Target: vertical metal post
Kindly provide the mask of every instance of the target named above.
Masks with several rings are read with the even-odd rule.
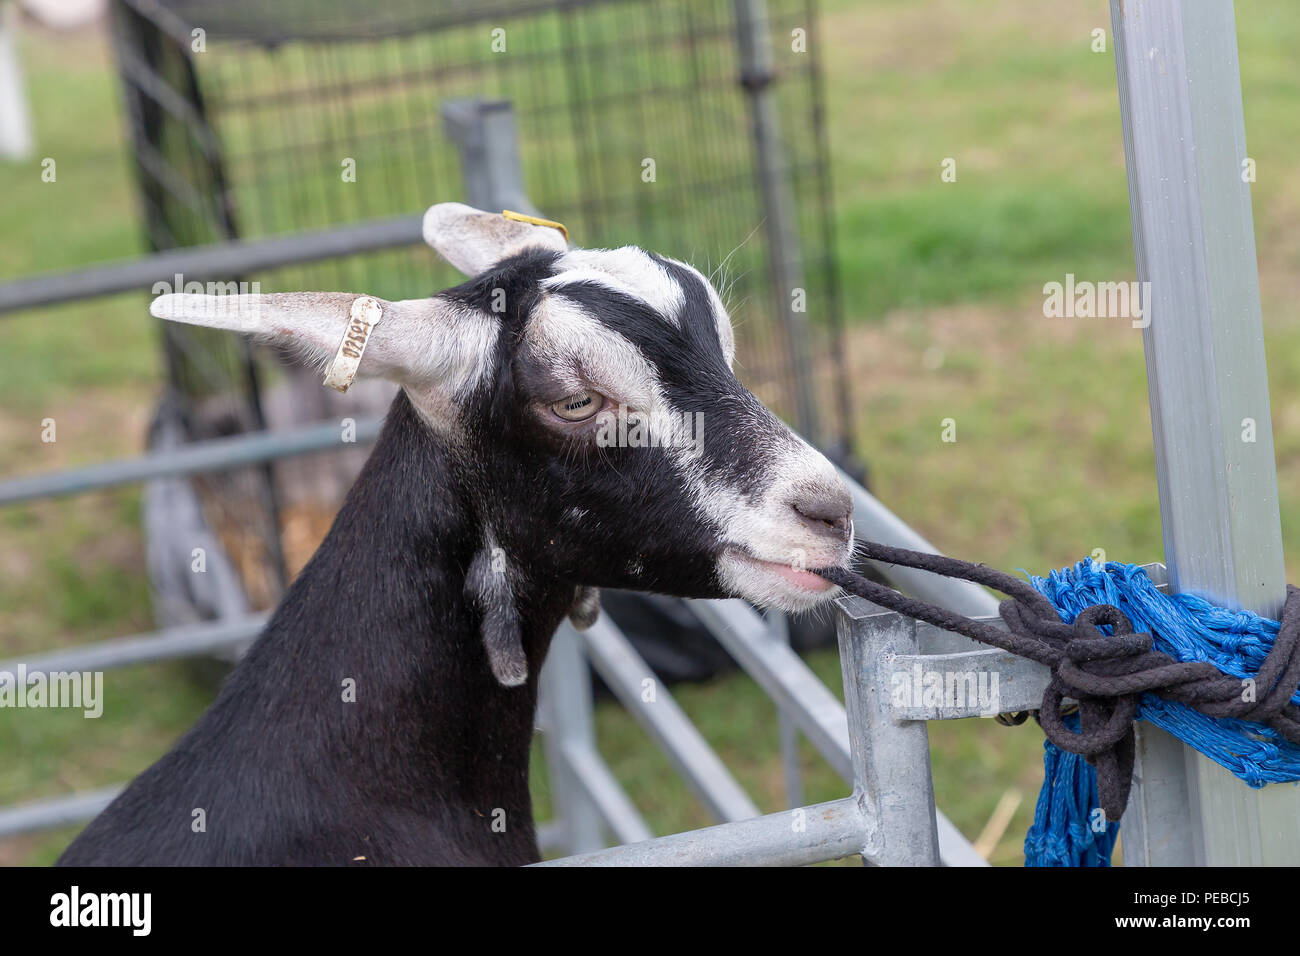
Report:
[[[926,721],[896,721],[892,707],[894,657],[920,653],[916,621],[897,614],[889,626],[872,628],[869,641],[864,619],[881,609],[855,596],[837,599],[837,625],[854,779],[854,796],[858,799],[866,822],[865,863],[883,866],[939,866],[940,862],[936,813]]]
[[[537,215],[524,186],[513,107],[509,100],[464,99],[447,101],[442,106],[444,126],[448,136],[460,149],[466,201],[474,207],[488,211],[510,210]]]
[[[812,383],[809,325],[806,312],[794,310],[794,290],[804,287],[800,236],[785,145],[781,133],[778,105],[771,85],[776,75],[765,0],[735,0],[736,31],[741,71],[740,81],[747,93],[762,200],[775,314],[785,339],[790,385],[793,393],[795,420],[801,434],[813,445],[823,444]]]
[[[17,31],[19,15],[17,4],[0,0],[0,158],[15,160],[27,160],[34,150],[34,139],[19,55]]]
[[[561,827],[563,844],[569,854],[592,852],[605,846],[600,824],[601,816],[599,808],[591,798],[562,753],[567,743],[592,750],[595,744],[592,704],[591,675],[579,638],[569,623],[565,621],[556,632],[540,676],[540,709],[543,715],[544,741],[553,812]]]
[[[786,802],[789,808],[801,807],[805,801],[800,758],[799,731],[797,725],[784,708],[778,705],[779,735],[782,760]],[[766,623],[771,639],[789,647],[790,643],[789,621],[785,613],[775,609],[767,614]]]
[[[1285,595],[1285,579],[1262,326],[1234,16],[1231,0],[1110,0],[1138,280],[1145,283],[1143,329],[1166,561],[1172,591],[1195,591],[1216,602],[1276,616]],[[1268,865],[1300,862],[1300,790],[1279,785],[1256,792],[1208,760],[1146,726],[1139,747],[1139,787],[1130,806],[1137,828],[1124,840],[1126,864]],[[1160,801],[1184,799],[1190,806],[1173,811]]]

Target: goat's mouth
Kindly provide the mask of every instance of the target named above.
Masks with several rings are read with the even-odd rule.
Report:
[[[761,606],[794,611],[805,610],[822,603],[840,592],[838,587],[814,572],[804,569],[803,562],[781,562],[762,559],[743,547],[732,545],[724,549],[719,560],[719,571],[724,584],[735,594]],[[819,562],[816,567],[847,562],[847,552],[841,560]]]

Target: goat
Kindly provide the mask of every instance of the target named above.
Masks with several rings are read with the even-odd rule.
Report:
[[[539,673],[553,632],[568,612],[590,620],[598,587],[636,589],[694,598],[735,596],[792,611],[812,607],[836,593],[829,583],[801,568],[847,564],[852,548],[851,499],[832,465],[768,411],[734,376],[732,326],[717,292],[695,268],[636,248],[573,250],[556,230],[445,202],[424,216],[424,238],[470,280],[427,299],[389,302],[352,294],[163,295],[150,308],[160,318],[243,332],[289,346],[323,367],[332,355],[400,384],[377,443],[322,544],[201,719],[76,837],[58,862],[71,865],[190,864],[524,864],[539,859],[527,779]],[[684,435],[693,415],[703,434]]]

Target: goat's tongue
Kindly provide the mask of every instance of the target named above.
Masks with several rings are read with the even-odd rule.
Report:
[[[797,570],[787,565],[771,563],[771,568],[777,573],[801,589],[813,591],[824,591],[836,586],[824,576],[815,571]]]

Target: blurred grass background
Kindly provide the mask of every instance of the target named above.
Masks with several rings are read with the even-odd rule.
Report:
[[[1072,272],[1080,279],[1121,282],[1134,276],[1108,8],[1101,0],[1051,6],[1018,0],[976,5],[949,0],[823,0],[822,26],[839,238],[860,453],[872,466],[873,491],[935,543],[955,555],[1037,572],[1070,563],[1100,547],[1116,560],[1160,560],[1161,547],[1140,336],[1124,319],[1045,319],[1041,287]],[[141,250],[115,77],[102,33],[55,34],[32,28],[23,35],[22,52],[39,135],[36,162],[0,164],[0,276],[4,278],[130,256]],[[0,473],[9,477],[139,452],[160,376],[155,330],[141,295],[127,295],[0,318]],[[151,629],[136,488],[0,510],[0,658]],[[1237,9],[1248,146],[1259,173],[1253,191],[1284,533],[1296,529],[1300,496],[1300,329],[1292,306],[1300,289],[1300,76],[1292,55],[1300,40],[1300,7],[1263,0]],[[205,707],[212,691],[184,665],[157,665],[109,674],[104,718],[92,722],[68,712],[0,712],[0,804],[106,785],[129,777],[156,759]],[[1041,775],[1041,731],[968,721],[931,726],[937,802],[972,839],[1008,791],[1024,795],[1013,820],[991,852],[992,862],[1017,865]],[[682,705],[764,810],[784,806],[775,713],[747,677],[735,675],[675,691]],[[596,716],[602,751],[656,832],[667,833],[711,822],[656,749],[617,706],[604,703]],[[0,863],[49,863],[76,830],[0,841]],[[805,744],[806,801],[842,797],[845,786]],[[838,659],[828,650],[809,662],[838,693]],[[548,813],[543,767],[536,761],[539,818]],[[57,182],[41,182],[39,157],[57,161]],[[957,420],[958,442],[940,442],[941,419]],[[57,421],[58,442],[39,440],[44,418]],[[955,158],[957,181],[941,183],[940,163]],[[1096,27],[1107,30],[1107,52],[1090,50]],[[1286,552],[1294,574],[1300,541],[1292,532]]]

